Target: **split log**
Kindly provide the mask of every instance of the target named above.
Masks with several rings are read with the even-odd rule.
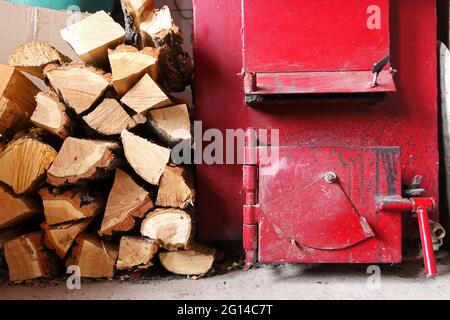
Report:
[[[121,0],[121,2],[125,20],[126,40],[126,44],[132,45],[136,47],[140,46],[142,42],[139,26],[143,21],[147,20],[149,16],[153,14],[154,6],[152,0]]]
[[[159,185],[159,181],[170,158],[171,150],[163,147],[162,147],[136,135],[124,130],[121,135],[121,139],[123,144],[125,156],[129,163],[140,177],[141,176],[144,180],[153,185]]]
[[[125,172],[117,168],[114,183],[107,202],[105,213],[99,235],[112,235],[112,232],[123,232],[132,230],[135,225],[135,218],[142,218],[150,211],[154,208],[154,205],[149,192],[139,185]]]
[[[187,86],[191,85],[194,72],[194,68],[192,59],[189,53],[185,51],[184,44],[183,33],[176,25],[171,28],[153,35],[154,46],[159,50],[160,54],[159,64],[160,70],[158,82],[167,92],[183,92]]]
[[[37,232],[31,234],[25,235],[8,242],[5,245],[5,256],[9,271],[9,280],[11,281],[20,282],[43,277],[48,278],[54,275],[56,271],[56,265],[54,257],[44,246],[42,232]]]
[[[193,234],[193,226],[191,216],[184,211],[177,209],[157,209],[149,214],[146,219],[142,222],[141,229],[141,234],[148,238],[158,241],[163,248],[170,250],[184,249],[188,248],[191,242]]]
[[[107,49],[114,48],[125,42],[125,30],[117,23],[104,11],[100,11],[60,31],[62,39],[68,42],[81,59],[88,64],[102,67],[108,64]]]
[[[167,92],[183,92],[185,88],[191,84],[194,70],[193,63],[191,58],[184,48],[184,39],[182,31],[174,24],[168,7],[164,6],[161,10],[153,10],[153,14],[148,16],[146,20],[140,23],[139,28],[142,40],[144,46],[153,47],[159,50],[160,54],[159,59],[160,72],[157,80]]]
[[[155,9],[154,5],[153,0],[122,0],[122,3],[128,10],[133,16],[134,21],[138,25],[152,17],[154,13],[153,10]]]
[[[172,147],[184,141],[189,141],[192,139],[191,132],[191,125],[187,105],[182,104],[171,107],[163,108],[164,109],[151,110],[148,114],[149,124],[153,130],[164,143]]]
[[[0,156],[0,181],[12,187],[16,194],[20,194],[29,193],[35,191],[45,176],[46,171],[56,158],[57,152],[50,146],[30,137],[23,137],[11,142]]]
[[[149,110],[161,108],[171,106],[172,102],[164,92],[152,78],[146,73],[139,81],[120,101],[125,104],[137,113],[145,116]]]
[[[119,270],[138,270],[147,269],[153,265],[152,261],[154,257],[158,251],[159,247],[158,243],[152,240],[144,238],[135,237],[123,236],[120,241],[119,256],[118,255],[117,268]]]
[[[192,170],[187,167],[177,167],[167,166],[161,179],[156,201],[156,205],[160,207],[168,207],[185,209],[189,205],[194,205],[195,199],[195,194],[193,176]]]
[[[112,83],[117,93],[122,96],[128,92],[145,74],[149,74],[153,79],[157,79],[158,75],[158,65],[159,51],[153,48],[145,48],[140,51],[134,47],[126,45],[122,45],[113,50],[109,50],[108,53],[112,71]]]
[[[95,110],[87,115],[83,119],[88,125],[91,128],[97,132],[102,135],[108,136],[115,135],[120,135],[122,131],[126,129],[130,129],[134,128],[137,124],[128,114],[120,104],[114,99],[105,99]]]
[[[93,235],[87,235],[81,234],[76,240],[76,245],[67,261],[67,266],[75,265],[79,266],[82,277],[91,278],[112,278],[115,273],[115,266],[118,255],[118,248],[110,243],[105,242]]]
[[[39,216],[43,211],[42,206],[39,201],[35,199],[22,196],[17,196],[4,185],[0,183],[0,230],[8,228],[17,226],[26,221]]]
[[[101,213],[104,208],[104,200],[83,189],[74,189],[59,193],[56,189],[51,191],[47,187],[38,191],[43,201],[44,211],[47,224],[54,225],[81,220],[93,217]]]
[[[149,46],[154,46],[153,36],[162,31],[172,28],[173,22],[170,10],[168,6],[164,6],[160,9],[156,9],[150,14],[148,14],[147,18],[140,22],[139,26],[143,37],[144,45]]]
[[[42,42],[29,42],[15,49],[8,59],[8,65],[15,67],[20,70],[43,80],[44,76],[43,71],[46,66],[50,64],[55,64],[59,65],[71,62],[71,59],[61,53],[55,48],[49,44]]]
[[[210,271],[213,265],[215,258],[215,251],[211,249],[201,248],[196,248],[196,249],[187,251],[165,252],[159,253],[159,258],[161,263],[165,269],[172,273],[179,274],[179,275],[196,276],[205,274]]]
[[[87,111],[103,96],[110,84],[110,75],[92,67],[87,67],[81,63],[73,63],[59,67],[56,65],[49,65],[44,70],[44,74],[53,90],[60,95],[63,101],[79,115]]]
[[[47,178],[47,182],[55,186],[60,186],[68,184],[76,184],[86,180],[97,180],[109,175],[116,167],[120,162],[114,153],[120,148],[117,143],[105,141],[100,141],[86,140],[69,137],[65,140],[61,149],[52,165],[48,171]]]
[[[4,244],[18,237],[20,235],[14,230],[10,229],[8,230],[0,230],[0,271],[6,268],[6,261],[4,255]]]
[[[45,233],[44,242],[47,248],[54,250],[58,256],[62,259],[64,259],[78,235],[79,235],[85,230],[92,220],[91,218],[75,222],[67,223],[55,226],[51,226],[46,223],[42,223],[41,227]]]
[[[44,129],[56,136],[63,139],[67,138],[71,133],[73,127],[69,117],[66,112],[64,104],[60,102],[58,96],[50,91],[49,93],[39,93],[36,97],[37,106],[31,118],[31,120],[36,126]]]
[[[36,106],[35,96],[41,90],[36,86],[18,70],[12,67],[0,64],[0,134],[3,135],[9,131],[13,133],[17,132],[22,129],[26,128],[29,120]]]

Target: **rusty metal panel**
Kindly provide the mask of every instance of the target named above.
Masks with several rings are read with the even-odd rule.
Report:
[[[335,263],[391,263],[400,262],[402,257],[401,234],[402,226],[400,213],[379,212],[377,208],[377,199],[381,196],[401,195],[401,161],[399,148],[391,147],[281,147],[278,161],[270,161],[261,157],[259,181],[259,258],[259,262],[312,262]],[[336,177],[330,180],[329,175]]]

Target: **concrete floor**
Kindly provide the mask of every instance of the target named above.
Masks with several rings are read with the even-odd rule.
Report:
[[[149,280],[131,283],[116,281],[97,282],[83,281],[81,290],[69,291],[64,282],[53,282],[37,286],[12,285],[5,283],[0,284],[0,299],[163,299],[191,299],[195,300],[214,299],[296,299],[450,299],[450,253],[441,253],[438,258],[438,269],[440,276],[433,279],[426,279],[423,273],[421,261],[413,261],[398,265],[381,267],[380,287],[367,286],[369,276],[366,265],[289,265],[265,266],[252,269],[248,271],[235,270],[224,274],[195,280],[172,276],[156,276]]]

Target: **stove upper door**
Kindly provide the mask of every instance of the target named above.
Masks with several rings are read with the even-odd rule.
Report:
[[[244,70],[246,75],[253,75],[253,79],[246,78],[246,93],[267,94],[300,93],[338,93],[395,91],[395,86],[389,71],[389,62],[381,73],[378,87],[371,88],[372,70],[375,63],[390,54],[389,9],[389,0],[264,0],[243,0],[243,35]]]

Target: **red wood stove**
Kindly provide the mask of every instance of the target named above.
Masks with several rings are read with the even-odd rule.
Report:
[[[233,241],[243,239],[248,264],[259,262],[339,263],[398,263],[402,261],[402,236],[412,236],[415,230],[409,225],[418,219],[427,276],[436,274],[428,218],[438,221],[438,165],[436,14],[435,2],[427,0],[282,0],[194,0],[195,95],[196,119],[202,122],[203,130],[215,128],[224,132],[228,129],[246,129],[246,143],[243,164],[197,165],[198,183],[199,235],[204,241]],[[258,129],[279,130],[278,145],[270,144],[271,139],[258,139]],[[403,211],[415,214],[401,216]]]

